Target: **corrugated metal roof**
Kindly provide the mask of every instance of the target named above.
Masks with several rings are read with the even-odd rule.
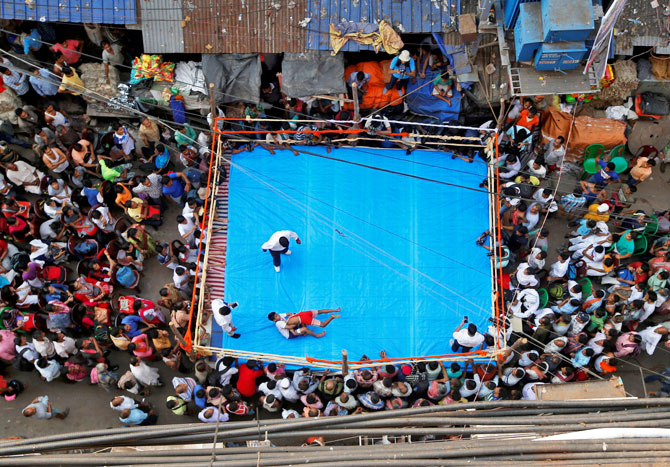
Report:
[[[654,53],[664,55],[670,54],[670,46],[668,41],[660,39],[658,36],[636,36],[626,37],[622,39],[619,36],[614,39],[614,55],[627,55],[629,56],[634,54],[634,47],[645,47],[649,48],[654,47]]]
[[[136,0],[0,0],[0,18],[10,20],[26,20],[48,22],[86,23],[115,24],[136,24]]]
[[[183,19],[182,10],[182,0],[140,0],[140,6],[142,18],[142,30],[144,53],[184,53],[184,31],[181,25]]]
[[[307,49],[314,50],[330,50],[329,25],[347,21],[352,22],[358,22],[377,23],[384,20],[390,24],[400,33],[421,33],[442,32],[447,30],[451,23],[451,17],[456,15],[457,1],[441,0],[308,0],[308,14],[311,20],[307,26]],[[354,41],[349,40],[342,50],[347,51],[369,50],[370,46],[361,46]]]
[[[184,32],[184,53],[267,53],[300,52],[305,50],[306,30],[298,24],[306,17],[306,0],[229,0],[225,1],[207,0],[183,0],[183,15],[185,23]]]
[[[615,53],[625,55],[632,55],[634,46],[649,47],[658,46],[667,50],[670,35],[665,32],[665,21],[662,9],[659,13],[658,11],[662,6],[654,9],[651,1],[645,0],[628,0],[622,12],[615,25]],[[662,4],[667,2],[658,2]],[[665,53],[657,51],[659,53]]]

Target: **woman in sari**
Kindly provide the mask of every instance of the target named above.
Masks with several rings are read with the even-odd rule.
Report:
[[[134,224],[126,231],[125,235],[128,242],[132,244],[146,257],[154,257],[157,253],[156,246],[152,236],[148,233],[143,225],[139,224]]]
[[[110,296],[113,291],[113,286],[105,282],[87,278],[81,276],[74,282],[74,295],[77,300],[85,304],[94,304]]]

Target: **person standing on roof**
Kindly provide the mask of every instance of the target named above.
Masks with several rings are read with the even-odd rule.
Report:
[[[295,232],[287,230],[278,231],[273,234],[268,241],[263,244],[262,247],[263,251],[269,251],[273,259],[273,265],[276,272],[280,272],[281,256],[282,254],[289,255],[292,253],[289,247],[289,240],[294,239],[297,244],[301,244],[301,241]]]
[[[390,80],[386,85],[383,91],[383,95],[396,86],[400,96],[403,96],[403,89],[407,84],[410,78],[416,76],[416,67],[414,59],[410,57],[410,52],[407,50],[403,50],[398,56],[394,57],[390,65],[390,68],[393,73]]]

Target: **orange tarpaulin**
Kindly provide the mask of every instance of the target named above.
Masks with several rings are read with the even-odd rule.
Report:
[[[360,107],[364,109],[377,109],[386,106],[395,100],[394,105],[400,105],[402,101],[396,89],[392,89],[385,94],[382,93],[385,85],[390,79],[391,75],[390,66],[391,61],[387,60],[380,62],[364,62],[348,66],[345,70],[345,80],[352,74],[350,73],[361,71],[370,74],[370,80],[367,91],[363,96],[363,100]],[[353,110],[353,104],[347,102],[344,107],[349,110]]]
[[[626,124],[620,121],[603,118],[596,118],[585,116],[575,117],[574,125],[567,150],[566,159],[575,162],[582,162],[585,148],[591,144],[602,144],[608,151],[618,145],[626,143],[627,139],[625,135]],[[543,114],[544,122],[542,129],[543,144],[547,142],[549,138],[555,138],[559,136],[567,137],[572,116],[568,113],[551,110]]]

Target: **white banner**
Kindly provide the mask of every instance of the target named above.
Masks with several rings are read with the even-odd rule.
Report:
[[[617,21],[626,4],[627,0],[614,0],[605,14],[601,19],[601,23],[583,73],[586,74],[589,70],[593,68],[596,78],[599,80],[604,76],[610,49],[611,40],[615,24]]]

